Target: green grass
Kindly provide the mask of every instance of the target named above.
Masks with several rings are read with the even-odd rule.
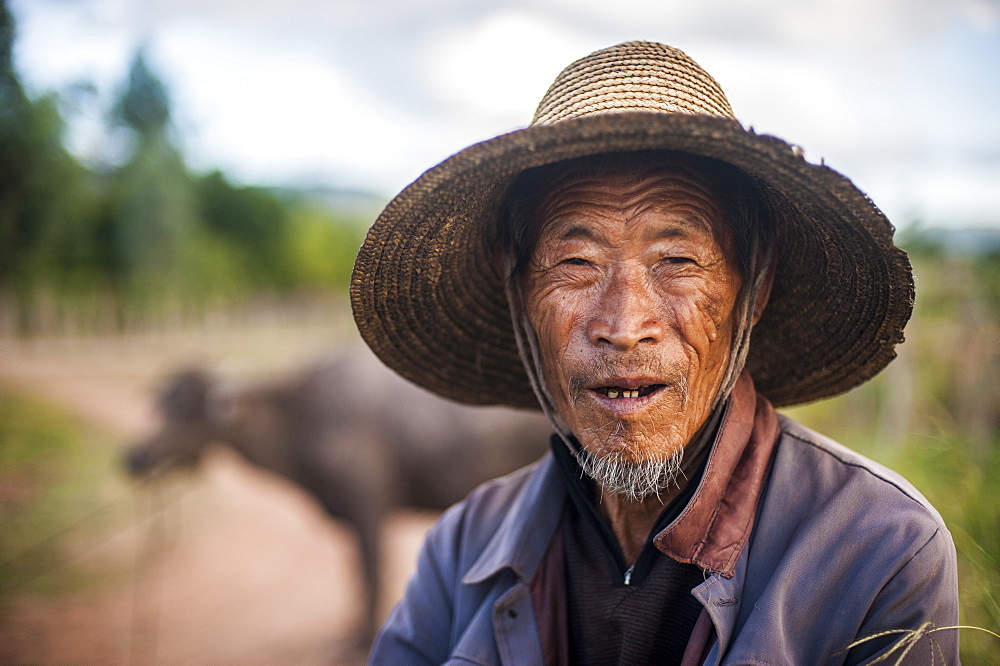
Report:
[[[108,471],[113,462],[113,447],[109,445],[108,436],[87,427],[76,418],[39,400],[28,397],[0,386],[0,525],[0,603],[22,594],[56,595],[80,589],[93,583],[97,576],[75,562],[78,543],[91,541],[115,520],[114,512],[104,510],[109,501]]]
[[[961,623],[1000,632],[1000,512],[1000,448],[994,446],[987,460],[981,462],[972,460],[968,452],[968,443],[959,438],[946,441],[921,441],[917,438],[905,448],[899,460],[886,461],[915,484],[941,513],[954,538],[958,557],[961,610]],[[964,663],[976,664],[996,663],[996,655],[1000,653],[1000,641],[984,633],[964,631],[962,635]]]

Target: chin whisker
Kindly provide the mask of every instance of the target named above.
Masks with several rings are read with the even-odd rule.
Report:
[[[678,481],[685,476],[681,468],[684,456],[683,447],[671,455],[638,461],[630,460],[629,452],[617,451],[598,456],[581,448],[572,450],[583,472],[610,493],[631,501],[639,502],[654,496],[659,497],[661,492],[678,485]]]

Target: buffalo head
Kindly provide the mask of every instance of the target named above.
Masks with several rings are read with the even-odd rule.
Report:
[[[157,408],[161,421],[158,431],[129,448],[125,460],[127,471],[134,476],[152,476],[180,467],[192,467],[197,463],[207,446],[216,436],[216,418],[220,405],[214,381],[204,370],[192,369],[177,373],[167,380],[158,395]]]

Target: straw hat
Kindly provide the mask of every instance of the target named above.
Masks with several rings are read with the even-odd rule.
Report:
[[[892,243],[893,227],[868,197],[837,171],[805,161],[801,150],[777,138],[755,134],[738,124],[718,83],[681,51],[658,43],[628,42],[596,52],[566,67],[546,93],[530,126],[471,146],[425,172],[390,202],[371,228],[357,258],[351,284],[352,308],[362,336],[383,362],[403,376],[443,396],[467,403],[538,407],[517,350],[503,287],[494,270],[487,238],[512,178],[525,169],[597,153],[657,149],[680,151],[723,160],[751,175],[771,202],[777,235],[777,270],[769,304],[753,332],[747,364],[758,390],[778,406],[802,403],[846,391],[875,375],[893,359],[912,308],[914,289],[908,258]]]

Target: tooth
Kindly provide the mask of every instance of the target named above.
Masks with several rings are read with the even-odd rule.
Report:
[[[619,393],[618,391],[613,389],[609,389],[606,395],[610,398],[617,398]]]
[[[636,390],[631,390],[628,397],[635,398],[639,397],[638,396],[638,391]]]

